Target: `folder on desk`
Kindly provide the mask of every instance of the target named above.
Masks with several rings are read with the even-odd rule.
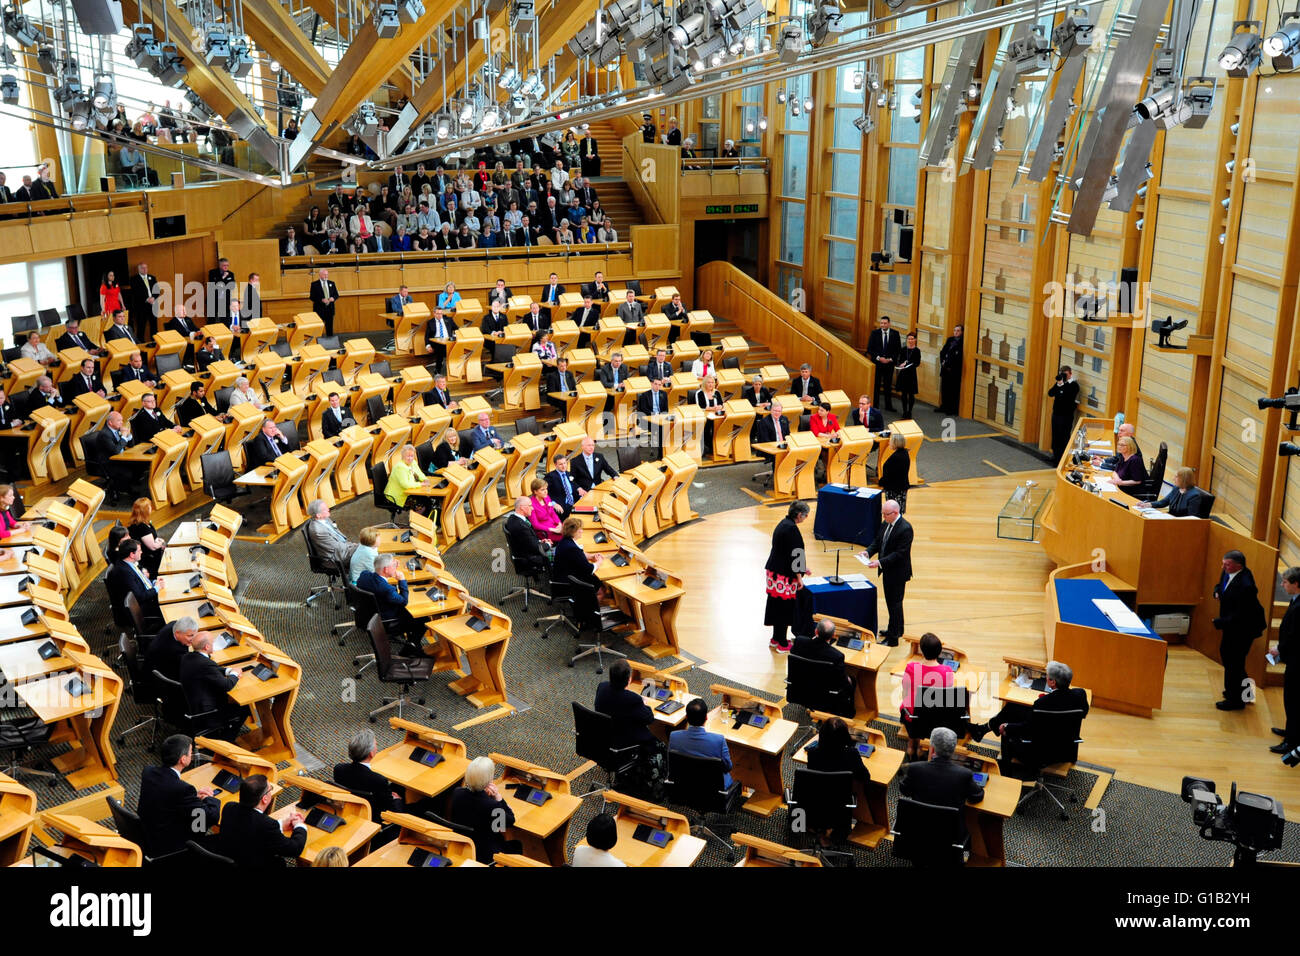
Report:
[[[1146,635],[1149,631],[1138,616],[1119,599],[1093,599],[1094,606],[1105,615],[1116,630],[1122,633]]]

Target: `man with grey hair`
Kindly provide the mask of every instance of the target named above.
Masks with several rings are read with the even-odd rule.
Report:
[[[386,811],[403,812],[406,808],[400,794],[385,777],[372,769],[371,764],[379,749],[375,734],[370,729],[363,729],[351,738],[348,745],[349,762],[336,764],[333,770],[333,781],[353,793],[368,800],[372,809],[372,818],[375,823],[381,822],[381,814]]]
[[[155,670],[170,680],[179,681],[180,662],[187,653],[198,632],[198,622],[191,616],[184,616],[168,624],[157,633],[149,644],[144,661],[146,673],[152,674]]]
[[[383,553],[376,558],[374,570],[363,571],[358,577],[355,587],[374,596],[377,610],[385,626],[393,637],[402,633],[415,638],[423,631],[423,622],[413,619],[406,607],[409,597],[408,584],[394,553]]]
[[[350,558],[357,545],[349,541],[331,518],[329,505],[321,499],[315,499],[309,503],[307,510],[308,518],[306,533],[313,550],[322,559],[343,567]]]
[[[1222,560],[1222,574],[1212,596],[1219,601],[1219,613],[1213,620],[1214,627],[1221,631],[1220,657],[1224,670],[1223,698],[1214,705],[1221,710],[1242,710],[1246,705],[1244,689],[1248,681],[1246,662],[1252,643],[1268,628],[1268,618],[1260,602],[1256,583],[1242,552],[1234,549],[1224,553]]]
[[[972,724],[970,728],[973,741],[979,743],[988,732],[1004,738],[1003,749],[1004,755],[1027,736],[1027,731],[1032,727],[1035,712],[1059,712],[1080,710],[1085,717],[1090,707],[1085,690],[1071,687],[1073,673],[1069,665],[1053,660],[1046,664],[1043,693],[1029,706],[1009,702],[985,724]]]
[[[836,646],[836,626],[831,620],[823,619],[816,623],[813,636],[796,636],[792,649],[792,655],[808,660],[817,661],[831,665],[827,685],[823,688],[826,694],[841,705],[836,712],[843,716],[852,717],[854,713],[853,678],[846,673],[844,655]],[[826,702],[828,710],[833,702],[829,698]]]
[[[881,643],[896,647],[904,631],[904,602],[906,583],[913,577],[910,552],[913,541],[913,530],[909,522],[902,518],[899,502],[887,498],[882,505],[882,520],[875,540],[864,554],[871,558],[867,566],[879,569],[882,579],[882,589],[889,615],[888,627],[880,633]]]
[[[955,731],[945,727],[935,727],[930,734],[930,757],[928,761],[908,764],[900,786],[900,795],[922,803],[957,809],[963,835],[966,833],[964,816],[960,809],[968,802],[977,802],[983,799],[984,789],[976,782],[970,769],[951,760],[958,739]]]

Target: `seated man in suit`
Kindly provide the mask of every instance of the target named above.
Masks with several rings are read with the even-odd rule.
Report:
[[[260,433],[250,442],[248,457],[248,465],[250,469],[261,465],[273,463],[280,455],[292,450],[291,444],[275,422],[268,418],[264,421]]]
[[[674,293],[669,303],[665,305],[662,311],[664,315],[668,318],[670,322],[681,322],[686,320],[688,311],[684,305],[680,293]],[[675,340],[678,334],[678,330],[675,326],[670,333],[670,339]]]
[[[90,433],[83,438],[83,448],[90,462],[94,454],[93,449],[98,446],[104,457],[103,466],[110,483],[117,489],[128,491],[140,481],[147,467],[138,463],[113,460],[112,456],[121,453],[135,441],[120,412],[114,410],[109,413],[103,428]]]
[[[554,503],[561,507],[561,518],[567,518],[571,513],[575,504],[586,492],[579,486],[570,471],[570,459],[563,455],[556,458],[555,469],[546,474],[548,489],[548,495]]]
[[[314,499],[308,504],[307,513],[306,533],[318,557],[333,563],[341,569],[346,567],[357,545],[349,541],[331,518],[329,505],[321,499]]]
[[[811,365],[805,362],[800,368],[800,374],[793,381],[791,390],[805,406],[815,403],[820,403],[820,397],[823,390],[820,381],[815,377],[811,375]]]
[[[500,449],[504,444],[497,431],[491,423],[491,414],[485,411],[478,415],[476,426],[470,432],[470,453],[472,454],[482,448],[489,447]]]
[[[434,370],[445,370],[447,353],[447,343],[456,339],[456,327],[454,322],[449,321],[441,307],[434,307],[430,320],[425,324],[424,337],[426,354],[432,354]]]
[[[105,354],[105,349],[95,346],[87,335],[80,330],[80,319],[70,318],[65,326],[65,332],[56,341],[56,346],[59,351],[75,348],[80,348],[94,356],[100,356]]]
[[[175,316],[166,323],[166,329],[173,331],[187,339],[201,342],[203,335],[194,320],[187,316],[184,305],[178,303],[175,307]]]
[[[301,812],[290,813],[282,823],[266,815],[273,798],[267,777],[261,773],[242,779],[238,800],[227,803],[221,814],[221,831],[214,848],[218,852],[233,859],[238,867],[264,868],[276,865],[284,858],[293,859],[301,854],[306,844],[308,830]]]
[[[223,361],[225,357],[215,338],[208,336],[203,343],[203,347],[195,352],[195,363],[197,371],[201,373],[205,371],[216,362]]]
[[[95,394],[104,399],[107,394],[93,358],[87,358],[82,361],[79,372],[71,377],[64,385],[63,394],[66,400],[70,402],[82,394]]]
[[[131,431],[137,443],[149,442],[159,432],[170,429],[178,433],[184,430],[169,420],[158,410],[156,394],[147,391],[141,398],[141,409],[131,418]]]
[[[46,375],[41,375],[35,385],[24,394],[24,419],[30,419],[34,411],[43,408],[59,408],[63,406],[64,399],[55,386],[51,378]]]
[[[930,737],[931,748],[928,762],[907,763],[898,793],[918,802],[957,809],[962,828],[962,834],[966,833],[963,808],[967,802],[977,802],[983,799],[984,790],[973,778],[973,771],[952,760],[957,740],[956,732],[944,727],[937,727],[932,730]]]
[[[635,744],[640,746],[643,753],[652,752],[663,747],[649,728],[653,720],[653,713],[643,698],[628,689],[631,678],[631,669],[625,660],[619,659],[609,666],[608,679],[600,683],[595,694],[594,709],[614,719],[613,746],[619,748]]]
[[[618,472],[611,467],[603,455],[595,450],[595,443],[591,436],[583,437],[579,454],[570,458],[575,482],[585,495],[593,486],[600,483],[606,475],[610,478],[617,477]]]
[[[785,442],[789,436],[787,423],[783,414],[783,409],[779,401],[773,400],[770,405],[770,415],[758,417],[754,427],[753,438],[754,443],[778,443]]]
[[[221,806],[211,787],[196,788],[180,777],[194,759],[192,739],[183,734],[174,734],[163,740],[160,750],[161,766],[145,766],[142,775],[137,809],[146,843],[145,852],[155,858],[184,850],[187,841],[196,839],[219,822]]]
[[[795,639],[791,653],[807,660],[821,661],[831,664],[833,669],[833,677],[832,686],[825,688],[829,693],[845,695],[846,709],[841,711],[841,716],[852,716],[854,712],[853,687],[853,679],[846,673],[844,655],[836,645],[836,634],[835,625],[830,621],[824,619],[816,623],[813,636],[800,636]]]
[[[849,413],[847,424],[853,426],[864,426],[873,433],[882,431],[886,428],[883,413],[873,407],[873,400],[871,396],[864,394],[859,397],[857,406]]]
[[[509,305],[509,300],[512,296],[512,291],[507,287],[504,279],[498,278],[495,283],[494,288],[489,292],[488,297],[489,306],[493,303],[499,303],[503,310]]]
[[[504,335],[505,328],[508,323],[508,318],[500,301],[493,299],[489,312],[485,314],[481,324],[481,331],[484,337],[484,350],[490,361],[495,361],[495,346]]]
[[[407,285],[403,284],[395,295],[386,300],[387,312],[400,316],[404,314],[404,307],[413,302],[413,298],[410,296]]]
[[[155,670],[168,679],[179,682],[180,676],[180,662],[187,654],[198,633],[197,621],[192,616],[186,616],[166,625],[156,633],[150,642],[144,656],[144,668],[149,675]]]
[[[103,339],[105,343],[119,339],[126,339],[134,344],[139,342],[127,324],[127,316],[124,310],[115,310],[111,317],[112,321],[110,325],[103,333]]]
[[[553,318],[552,310],[559,307],[559,297],[567,292],[565,286],[559,283],[557,273],[551,273],[547,285],[543,287],[538,298],[542,311],[549,326]]]
[[[449,411],[455,413],[459,408],[459,403],[451,397],[447,382],[446,375],[440,372],[434,376],[434,387],[423,394],[423,404],[428,405],[437,405],[445,408]]]
[[[377,610],[389,633],[395,637],[401,636],[416,637],[423,631],[423,622],[414,619],[406,608],[409,596],[408,584],[394,554],[379,554],[374,563],[374,569],[361,573],[357,579],[356,587],[371,594],[375,598]]]
[[[548,402],[562,411],[567,406],[562,398],[552,397],[551,393],[573,394],[576,390],[576,378],[568,369],[568,359],[562,356],[557,358],[555,369],[546,373],[545,390]]]
[[[1119,426],[1115,435],[1116,446],[1121,438],[1129,438],[1133,440],[1136,448],[1136,454],[1143,461],[1140,446],[1137,446],[1135,425],[1129,422],[1123,422]],[[1118,466],[1123,457],[1117,449],[1115,453],[1108,456],[1092,456],[1092,465],[1112,471]]]
[[[111,377],[116,387],[128,381],[139,381],[151,388],[156,385],[156,377],[144,361],[141,353],[137,351],[129,355],[127,364],[113,373]]]
[[[584,297],[588,291],[591,293],[591,298],[596,301],[606,302],[610,302],[610,294],[608,286],[605,281],[603,272],[597,271],[595,274],[592,282],[583,286]]]
[[[117,560],[107,574],[107,584],[116,606],[125,609],[125,598],[128,593],[134,594],[147,623],[152,621],[161,626],[161,615],[155,583],[149,579],[148,572],[139,566],[142,547],[140,542],[133,538],[125,538],[119,547]]]
[[[626,325],[641,325],[644,319],[645,310],[644,305],[637,300],[634,291],[629,289],[626,293],[624,302],[618,306],[617,313],[620,320]]]
[[[569,315],[569,319],[576,324],[579,330],[578,347],[585,347],[589,346],[591,333],[597,326],[602,313],[600,307],[594,304],[593,296],[587,291],[583,292],[583,305]]]
[[[383,812],[406,812],[407,808],[400,794],[386,778],[372,769],[371,764],[379,749],[376,737],[372,731],[366,729],[359,732],[350,739],[348,746],[349,762],[336,764],[333,769],[333,781],[351,792],[366,799],[371,805],[373,822],[380,823]]]
[[[209,415],[221,422],[229,422],[230,416],[219,412],[216,407],[206,399],[206,385],[201,381],[197,380],[191,383],[188,397],[177,406],[177,415],[180,426],[188,426],[197,418],[205,415]]]
[[[211,660],[214,637],[210,632],[199,632],[192,642],[190,652],[181,659],[179,673],[188,713],[195,715],[207,715],[200,722],[206,725],[205,735],[234,742],[248,714],[247,708],[230,700],[229,692],[239,680],[241,672],[232,668],[223,668]]]
[[[617,389],[625,385],[631,374],[630,369],[623,364],[623,354],[617,351],[612,353],[609,363],[601,366],[597,371],[597,379],[608,389]]]
[[[661,348],[656,350],[653,360],[647,366],[646,376],[653,381],[658,380],[666,387],[670,385],[673,369],[667,357],[667,351]]]
[[[694,757],[717,759],[721,761],[724,773],[723,786],[730,789],[732,783],[730,772],[732,764],[727,743],[723,735],[703,729],[708,717],[708,706],[703,699],[695,698],[687,704],[685,713],[687,726],[671,734],[668,741],[669,752]]]
[[[327,439],[332,439],[336,437],[345,429],[357,424],[349,409],[342,404],[340,394],[332,391],[327,398],[327,407],[322,411],[321,424],[323,436]]]
[[[1026,732],[1033,724],[1034,713],[1039,711],[1056,712],[1079,710],[1086,716],[1089,706],[1086,692],[1079,688],[1071,688],[1072,670],[1067,664],[1050,660],[1046,665],[1045,692],[1033,701],[1032,707],[1013,703],[1005,704],[999,712],[983,724],[972,724],[970,728],[972,740],[978,744],[988,732],[1003,738],[1003,756],[1009,756],[1008,747],[1014,750],[1017,743],[1024,739]]]
[[[514,509],[506,518],[503,525],[511,556],[516,563],[517,573],[541,576],[549,570],[548,562],[537,533],[532,526],[531,519],[533,503],[529,496],[521,496],[516,499]]]

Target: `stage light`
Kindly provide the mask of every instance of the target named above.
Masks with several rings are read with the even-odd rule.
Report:
[[[810,95],[803,100],[803,108],[806,113],[811,113],[815,103]]]
[[[782,63],[795,63],[804,49],[803,32],[802,25],[796,21],[789,21],[781,27],[781,32],[777,47],[778,54]]]
[[[799,117],[801,114],[800,104],[796,101],[791,101],[791,108],[790,112],[792,117]]]
[[[778,104],[785,104],[787,100],[787,94],[784,88],[779,88],[776,92],[776,100]]]
[[[889,97],[888,93],[881,91],[876,98],[876,106],[882,109],[887,108],[889,103]]]
[[[20,46],[31,46],[37,44],[41,36],[40,31],[20,9],[17,5],[8,5],[3,10],[3,27],[5,32],[16,40]]]
[[[1277,30],[1262,42],[1262,52],[1270,57],[1275,71],[1289,71],[1295,68],[1295,62],[1300,52],[1300,10],[1282,13]]]
[[[510,12],[510,22],[512,27],[520,27],[524,29],[530,29],[530,25],[536,21],[535,9],[533,0],[515,0]]]
[[[83,92],[78,94],[68,103],[64,105],[64,109],[69,119],[69,123],[74,130],[79,131],[87,129],[91,124],[91,116],[93,109],[89,94]]]
[[[499,111],[494,107],[489,107],[484,113],[479,128],[483,131],[489,131],[497,126],[499,122]]]
[[[1235,167],[1235,159],[1233,160],[1229,160],[1225,165],[1225,169],[1230,175],[1234,173]]]
[[[1092,44],[1094,26],[1090,19],[1090,11],[1086,8],[1077,8],[1053,31],[1052,38],[1058,53],[1063,58],[1067,58],[1085,53]]]
[[[192,90],[186,90],[184,97],[185,102],[189,105],[189,114],[200,122],[213,119],[215,115],[214,111]]]
[[[434,127],[436,138],[440,140],[445,139],[450,135],[451,128],[454,121],[452,116],[448,113],[443,112],[435,116],[434,121]]]
[[[465,101],[462,105],[458,113],[458,120],[463,125],[471,124],[474,118],[475,112],[475,108],[472,101]]]
[[[381,39],[390,39],[396,37],[400,29],[401,21],[397,4],[389,2],[381,2],[374,8],[373,21],[377,36]]]
[[[1246,78],[1260,65],[1262,42],[1258,32],[1259,21],[1238,21],[1233,24],[1234,35],[1219,56],[1218,61],[1220,66],[1231,78]]]
[[[744,53],[754,53],[756,46],[753,36],[746,36],[743,41],[742,46]]]
[[[403,0],[398,5],[398,12],[401,22],[407,24],[414,24],[424,16],[425,12],[425,8],[422,0]]]
[[[519,89],[522,84],[522,79],[515,67],[511,64],[507,64],[502,70],[498,82],[499,87],[513,92]]]
[[[875,126],[873,118],[868,114],[865,113],[854,120],[854,124],[864,136],[872,132]]]
[[[865,81],[865,76],[862,70],[855,70],[850,75],[850,85],[849,87],[851,91],[859,91],[863,89]]]
[[[761,131],[767,131],[769,124],[767,117],[761,117],[758,122],[758,126]]]
[[[16,105],[19,101],[19,93],[18,78],[13,74],[4,74],[0,79],[0,99],[7,105]]]
[[[174,87],[180,86],[186,76],[187,68],[179,53],[177,45],[172,42],[163,42],[160,47],[162,55],[158,68],[154,74],[162,84]]]
[[[218,67],[226,67],[230,59],[231,53],[231,40],[225,24],[209,23],[206,28],[204,38],[205,61],[209,66]]]
[[[42,72],[49,76],[55,76],[58,71],[58,60],[57,53],[54,47],[50,45],[43,45],[38,48],[37,57],[37,63]]]
[[[281,70],[281,65],[276,59],[271,59],[268,64],[270,72],[277,75]]]
[[[141,23],[136,23],[132,27],[133,36],[125,48],[126,55],[131,58],[138,68],[153,71],[159,63],[161,58],[161,47],[155,37],[151,26]]]
[[[822,2],[817,8],[810,20],[810,25],[812,33],[812,43],[814,47],[823,45],[830,36],[841,34],[843,28],[842,21],[844,16],[840,10],[838,2]]]

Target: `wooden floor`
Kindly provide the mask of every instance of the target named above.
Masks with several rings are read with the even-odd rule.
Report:
[[[1044,658],[1043,621],[1044,586],[1052,566],[1039,545],[996,539],[996,514],[1019,482],[1029,478],[1049,481],[1051,472],[1032,474],[943,482],[909,492],[907,517],[916,531],[913,552],[914,579],[908,585],[905,606],[907,634],[931,631],[969,654],[974,666],[988,673],[983,686],[996,685],[1005,654]],[[1300,768],[1291,771],[1266,749],[1279,741],[1268,730],[1283,723],[1281,687],[1263,689],[1260,701],[1242,712],[1224,713],[1213,708],[1223,679],[1221,668],[1195,651],[1177,645],[1170,648],[1162,709],[1150,720],[1095,709],[1083,727],[1082,761],[1116,770],[1115,778],[1178,793],[1184,774],[1211,778],[1225,796],[1233,779],[1242,789],[1271,795],[1283,801],[1289,819],[1300,820]],[[780,695],[784,692],[785,658],[768,651],[769,628],[763,627],[763,571],[773,530],[786,508],[757,506],[716,514],[666,535],[647,551],[690,582],[677,619],[682,649],[704,659],[710,672]],[[834,573],[834,554],[812,538],[813,514],[803,525],[813,575]],[[897,713],[896,684],[886,673],[904,653],[896,648],[877,685],[883,714]],[[973,711],[985,718],[996,706],[984,690]],[[865,570],[847,552],[840,556],[842,572]],[[883,628],[886,614],[882,599],[878,607]]]

